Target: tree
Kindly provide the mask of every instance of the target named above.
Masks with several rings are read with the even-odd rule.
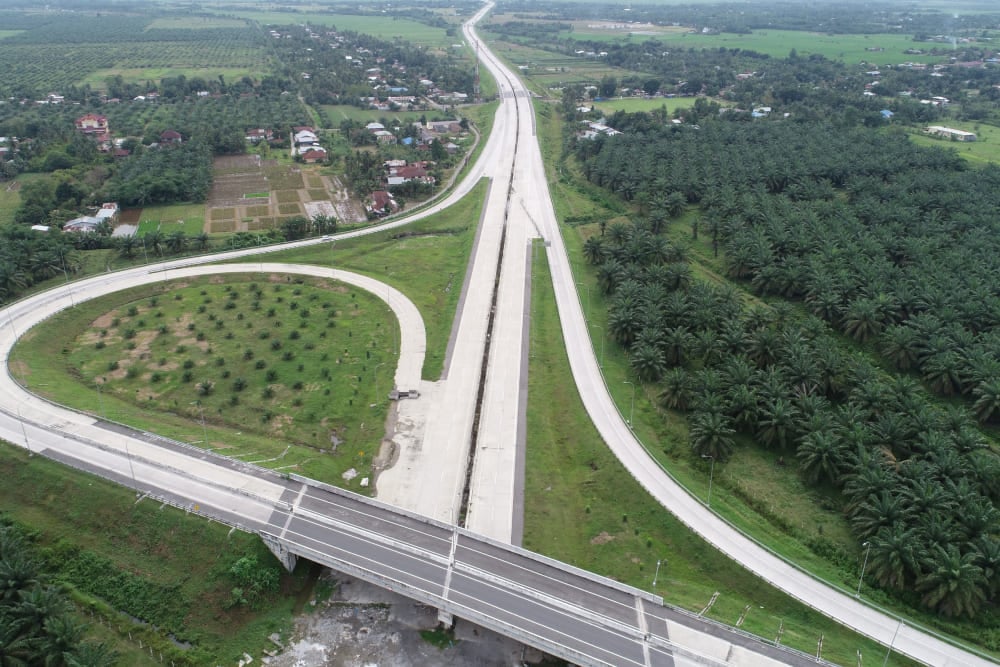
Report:
[[[694,453],[700,456],[707,456],[719,461],[727,460],[733,451],[734,441],[732,437],[735,432],[726,416],[719,412],[699,412],[690,419],[689,438]]]
[[[587,262],[592,265],[599,265],[604,261],[606,256],[603,241],[603,237],[596,236],[592,236],[585,241],[583,248],[584,256]]]
[[[285,240],[290,241],[303,238],[305,237],[309,226],[309,222],[304,216],[294,216],[285,220],[281,224],[281,232]]]
[[[845,449],[842,442],[835,433],[829,431],[807,432],[798,448],[796,454],[800,462],[800,469],[809,483],[815,483],[821,480],[836,484],[840,482],[840,477],[845,461]]]
[[[964,616],[974,617],[986,599],[986,582],[983,570],[977,563],[978,554],[974,549],[962,553],[954,544],[946,547],[937,546],[925,557],[923,566],[926,572],[917,582],[917,590],[922,594],[921,603],[945,616],[952,617]]]
[[[665,408],[684,411],[688,409],[692,398],[693,386],[688,372],[682,368],[674,368],[666,371],[661,381],[662,388],[658,398],[660,405]]]
[[[125,258],[130,259],[134,257],[137,246],[137,241],[134,235],[128,235],[117,238],[117,247],[120,255]]]
[[[186,248],[188,243],[188,238],[183,230],[177,230],[168,235],[165,241],[166,246],[169,252],[173,254],[178,254]]]
[[[663,352],[654,345],[640,342],[633,348],[630,358],[630,363],[642,382],[654,382],[660,379],[667,367]]]
[[[919,571],[918,546],[918,537],[915,530],[902,523],[897,523],[889,527],[880,528],[876,534],[870,538],[870,574],[881,586],[902,591],[911,584],[915,575]]]
[[[977,419],[981,422],[988,422],[996,416],[1000,415],[1000,377],[996,377],[991,379],[982,381],[978,386],[973,389],[973,394],[975,401],[973,406]]]

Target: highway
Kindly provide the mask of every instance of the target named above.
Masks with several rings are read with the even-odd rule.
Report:
[[[725,522],[685,490],[649,456],[623,418],[608,391],[598,363],[548,188],[540,149],[532,122],[525,122],[523,114],[518,138],[516,163],[521,173],[514,173],[515,193],[512,210],[523,207],[524,214],[544,240],[565,343],[574,379],[585,408],[604,441],[637,481],[666,509],[716,548],[769,583],[827,616],[920,662],[937,667],[985,667],[995,663],[911,626],[862,602],[848,592],[829,586],[789,563]],[[481,18],[481,14],[467,24],[466,35],[496,78],[513,86],[513,101],[504,95],[506,104],[519,104],[531,98],[527,88],[474,34],[471,26]]]
[[[593,618],[589,604],[548,596],[521,581],[527,574],[499,576],[468,563],[482,557],[463,547],[475,534],[455,527],[448,561],[441,565],[441,545],[435,542],[417,546],[390,537],[388,544],[369,535],[345,551],[333,519],[316,510],[308,485],[290,488],[284,479],[152,436],[120,429],[29,395],[17,385],[7,364],[10,348],[17,336],[55,312],[83,300],[138,283],[227,269],[198,267],[209,262],[244,260],[275,248],[261,248],[199,258],[188,258],[90,278],[22,300],[0,311],[0,347],[9,373],[0,380],[0,438],[136,488],[140,493],[273,538],[297,554],[336,564],[346,572],[364,572],[419,595],[436,594],[439,608],[510,633],[518,618],[526,619],[519,632],[533,628],[533,644],[587,664],[667,664],[667,652],[678,665],[687,653],[705,659],[705,647],[682,649],[673,644],[666,610],[637,591],[631,594],[656,611],[637,613],[626,630],[620,617]],[[769,582],[825,614],[925,664],[950,667],[994,664],[903,624],[808,576],[733,529],[684,491],[644,451],[612,402],[598,367],[548,191],[526,89],[482,44],[478,51],[489,69],[509,85],[481,158],[450,195],[423,211],[422,216],[442,210],[468,192],[483,175],[493,178],[492,189],[508,180],[501,208],[491,196],[489,219],[507,221],[501,231],[491,224],[480,234],[490,234],[471,269],[497,282],[496,333],[507,342],[490,351],[483,392],[500,412],[482,415],[487,437],[515,434],[521,429],[519,411],[509,404],[522,402],[523,372],[510,371],[511,357],[495,350],[518,350],[518,360],[525,350],[523,325],[527,246],[533,236],[544,239],[571,366],[583,403],[606,443],[630,472],[661,504],[715,546]],[[467,415],[449,416],[443,415],[428,433],[427,442],[466,443],[473,426]],[[468,358],[484,357],[486,329],[475,329],[475,309],[460,319],[458,343],[469,346]],[[479,383],[473,371],[434,403],[439,411],[468,403],[469,387]],[[545,624],[553,609],[539,603],[557,598],[559,612],[599,624],[600,630],[569,624],[554,629]],[[364,541],[395,550],[399,557],[368,555],[365,565],[348,563],[345,555]],[[711,658],[721,664],[765,664],[733,662],[738,651],[722,629],[711,627],[728,647],[724,656]],[[598,641],[587,660],[572,656],[581,646],[568,646],[568,635]],[[399,364],[396,386],[419,381],[419,368]],[[401,293],[389,289],[387,300],[399,317],[407,302]],[[505,462],[515,455],[505,439],[482,451],[503,451]],[[470,526],[476,519],[475,497],[494,498],[490,491],[475,491],[470,499]],[[502,246],[511,262],[488,261],[489,252]],[[509,536],[489,543],[509,557],[520,550],[502,544]],[[271,270],[270,266],[254,260],[244,270]],[[401,218],[377,229],[406,225],[415,218]],[[510,591],[512,587],[533,601],[529,606]],[[371,228],[336,236],[342,238],[374,232]],[[431,516],[453,510],[435,503]],[[339,279],[349,279],[347,272],[326,270]],[[284,248],[323,242],[312,240],[280,246]],[[378,573],[376,565],[391,567],[395,573]],[[797,658],[782,653],[781,660],[794,664]],[[485,478],[476,452],[481,486]],[[477,598],[489,608],[472,608]],[[443,574],[443,584],[427,584]],[[474,43],[470,22],[465,35]],[[449,494],[457,484],[449,478]],[[497,488],[506,489],[506,477]]]

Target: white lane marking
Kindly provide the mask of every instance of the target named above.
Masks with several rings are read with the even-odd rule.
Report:
[[[294,516],[295,507],[298,506],[308,487],[304,483],[295,501],[290,505],[288,515],[281,532],[280,537],[284,538],[286,532]]]
[[[580,637],[574,636],[533,619],[526,617],[477,597],[466,594],[456,590],[455,595],[460,596],[503,613],[507,616],[521,620],[526,624],[519,629],[544,639],[544,635],[528,630],[525,626],[534,625],[547,630],[554,634],[571,639],[602,653],[612,653],[628,663],[638,665],[643,664],[607,650]],[[527,603],[536,606],[544,611],[543,617],[555,614],[561,615],[573,621],[580,622],[580,618],[558,608],[544,605],[530,598],[519,596],[517,592],[497,586],[489,582],[476,580],[470,577],[472,581],[522,599]],[[587,624],[595,629],[614,634],[612,630],[604,626]],[[487,616],[497,622],[511,624],[496,616]],[[565,644],[558,644],[576,652],[582,652]],[[467,609],[475,610],[479,608],[471,604],[466,604]],[[613,663],[605,663],[614,666],[622,665],[621,660]],[[624,636],[626,641],[631,638]]]
[[[645,618],[643,598],[636,596],[635,601],[637,617],[637,624],[642,635],[642,647],[644,659],[646,667],[650,667],[651,663],[649,644],[650,634],[649,634]]]
[[[411,525],[392,519],[397,516],[390,510],[386,510],[391,518],[376,517],[381,521],[389,525],[398,527],[406,531],[430,538],[440,542],[449,542],[450,538],[443,537],[439,534],[435,534],[418,529],[420,519],[410,519],[418,525]],[[309,495],[310,499],[357,515],[360,517],[369,521],[372,519],[372,515],[348,505],[347,502],[354,500],[350,499],[342,503],[335,502],[327,498],[314,495]],[[325,493],[341,501],[341,497],[336,495],[331,492],[325,492]],[[371,506],[364,505],[365,509],[371,509]],[[363,504],[359,499],[356,503]],[[381,510],[382,508],[374,507],[374,509]]]
[[[474,549],[464,544],[463,547],[469,550],[501,563],[507,566],[511,566],[557,583],[564,587],[570,588],[581,592],[588,596],[608,601],[620,607],[624,610],[631,610],[631,606],[628,604],[581,587],[568,581],[549,576],[541,571],[529,568],[508,560],[504,560],[498,556],[479,549]],[[562,572],[575,579],[582,579],[571,572]],[[546,568],[557,569],[552,566],[544,563],[539,563]],[[597,586],[605,587],[605,585],[598,582],[594,582]],[[506,554],[516,556],[519,554]],[[535,561],[529,561],[533,563],[538,563]]]

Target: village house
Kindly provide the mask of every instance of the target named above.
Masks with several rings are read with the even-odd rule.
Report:
[[[312,164],[326,160],[327,155],[325,150],[314,148],[300,154],[302,161],[308,164]]]
[[[925,133],[957,141],[972,142],[977,140],[977,135],[973,132],[964,131],[943,126],[930,126],[925,128]]]
[[[183,142],[183,136],[178,132],[174,130],[166,130],[160,134],[160,144],[179,144]]]
[[[268,129],[256,128],[254,129],[247,130],[245,137],[246,141],[252,144],[257,144],[263,141],[271,142],[274,138],[273,130]]]
[[[393,213],[399,209],[399,206],[389,191],[380,190],[372,192],[369,200],[366,204],[366,210],[368,213],[379,217]]]
[[[109,132],[108,120],[105,116],[91,113],[88,113],[76,119],[75,124],[77,130],[87,135],[103,135]]]
[[[63,232],[88,233],[95,232],[100,225],[105,222],[112,226],[117,219],[119,211],[118,204],[113,202],[105,203],[91,216],[81,216],[66,222],[63,226]]]

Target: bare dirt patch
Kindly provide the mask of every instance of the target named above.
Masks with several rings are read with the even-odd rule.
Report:
[[[603,530],[601,533],[591,539],[590,542],[593,545],[599,545],[607,543],[612,541],[616,538]]]

